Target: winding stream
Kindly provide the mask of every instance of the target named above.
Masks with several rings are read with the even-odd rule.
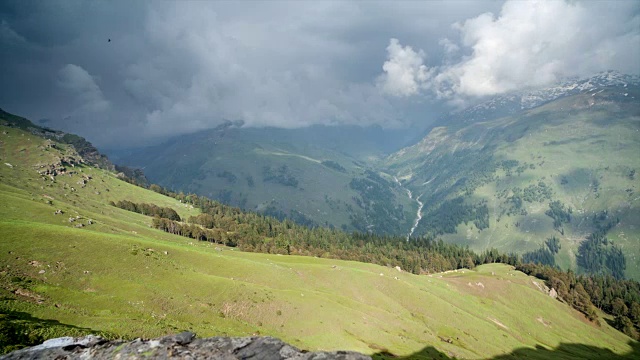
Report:
[[[418,204],[419,206],[417,211],[416,218],[414,224],[410,230],[409,234],[407,236],[407,242],[413,234],[419,223],[422,218],[421,210],[422,211],[424,204],[424,203],[420,201],[420,197],[423,195],[419,195],[415,200]]]
[[[410,238],[413,234],[422,218],[422,213],[421,215],[422,208],[423,210],[424,203],[419,200],[422,195],[420,195],[414,199],[411,190],[404,188],[399,180],[394,175],[394,180],[400,187],[405,189],[408,195],[408,196],[411,200],[415,200],[418,204],[418,209],[416,214],[416,218],[414,224],[410,230],[407,236],[407,240],[408,242]]]

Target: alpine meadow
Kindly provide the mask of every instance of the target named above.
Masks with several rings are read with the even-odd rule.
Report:
[[[0,269],[0,359],[116,358],[318,359],[640,359],[640,46],[640,4],[636,1],[453,1],[447,2],[253,2],[6,2],[0,5],[0,79]]]

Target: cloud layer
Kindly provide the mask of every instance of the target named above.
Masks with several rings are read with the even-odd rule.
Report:
[[[638,14],[640,2],[507,1],[503,6],[498,16],[486,13],[453,25],[460,35],[456,42],[446,38],[440,42],[449,58],[449,62],[431,67],[426,67],[423,51],[414,52],[410,47],[402,48],[397,39],[391,39],[388,51],[388,60],[384,63],[382,81],[384,90],[391,95],[404,96],[416,94],[418,89],[442,99],[457,101],[531,87],[547,85],[565,77],[578,76],[588,76],[599,71],[613,69],[628,73],[640,73],[640,18]],[[402,52],[414,55],[411,62],[402,61],[407,55]],[[451,57],[458,55],[457,61],[451,61]]]
[[[611,68],[638,74],[638,44],[638,2],[503,2],[489,1],[403,2],[254,2],[250,3],[218,2],[100,2],[70,1],[63,3],[6,0],[0,4],[0,76],[6,85],[0,88],[0,107],[34,119],[49,118],[48,125],[80,133],[102,147],[131,146],[160,141],[166,137],[212,128],[226,120],[243,120],[246,126],[304,127],[312,124],[351,125],[422,128],[445,108],[442,103],[463,102],[472,98],[546,83],[563,76],[584,75]]]
[[[77,104],[76,110],[82,113],[89,112],[98,112],[108,110],[109,104],[95,80],[86,70],[79,66],[72,64],[68,64],[59,70],[59,84],[61,88],[69,93],[73,97],[73,102]]]

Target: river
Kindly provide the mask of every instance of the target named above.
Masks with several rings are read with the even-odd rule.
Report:
[[[407,236],[407,241],[410,241],[409,240],[415,231],[422,217],[421,211],[422,211],[424,204],[424,203],[420,201],[422,194],[418,196],[418,197],[414,199],[411,190],[404,188],[404,187],[398,179],[394,175],[394,181],[402,188],[407,192],[409,198],[412,200],[416,201],[418,205],[418,209],[416,214],[416,218],[413,225],[410,230]]]

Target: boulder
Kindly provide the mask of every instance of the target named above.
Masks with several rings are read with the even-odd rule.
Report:
[[[235,338],[225,337],[197,338],[192,332],[184,332],[179,334],[150,340],[138,339],[129,342],[120,340],[110,341],[91,335],[79,338],[66,337],[48,340],[42,344],[29,348],[19,350],[5,355],[4,359],[112,359],[116,358],[123,359],[217,359],[221,360],[244,359],[280,360],[288,359],[305,360],[317,359],[338,360],[370,360],[371,357],[354,352],[345,351],[325,352],[310,352],[302,351],[275,338],[269,337],[253,337]]]

